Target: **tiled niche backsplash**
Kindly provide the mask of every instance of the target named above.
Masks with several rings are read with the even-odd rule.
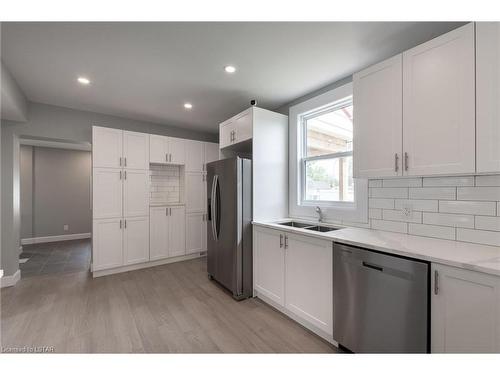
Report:
[[[157,203],[179,203],[180,201],[181,184],[180,177],[180,166],[170,165],[150,165],[150,203],[154,204]]]
[[[442,177],[391,179],[376,179],[369,181],[369,215],[370,227],[374,229],[405,233],[421,236],[500,246],[500,175],[485,176]]]

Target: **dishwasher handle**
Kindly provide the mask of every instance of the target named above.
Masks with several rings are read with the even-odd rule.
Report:
[[[363,261],[362,264],[365,267],[369,268],[382,272],[384,271],[383,267],[370,263]]]

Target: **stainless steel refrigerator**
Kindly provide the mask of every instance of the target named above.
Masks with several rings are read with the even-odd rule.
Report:
[[[208,200],[207,243],[208,249],[207,260],[208,276],[230,291],[235,299],[243,299],[252,296],[252,229],[251,225],[252,215],[252,165],[251,160],[237,157],[217,161],[207,164],[207,194]]]

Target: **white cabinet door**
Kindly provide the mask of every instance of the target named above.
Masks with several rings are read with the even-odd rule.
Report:
[[[354,176],[358,178],[367,178],[393,176],[402,176],[402,55],[398,55],[392,58],[361,71],[353,75],[354,127],[353,150]]]
[[[92,270],[95,271],[118,267],[123,265],[123,228],[122,219],[116,218],[112,219],[102,219],[93,221],[92,246]]]
[[[404,175],[423,175],[469,173],[475,173],[475,70],[474,35],[473,24],[468,24],[405,52],[403,58],[403,147],[405,163]]]
[[[221,149],[231,145],[233,142],[233,136],[234,124],[231,119],[220,125],[219,134],[219,141],[220,147]]]
[[[250,108],[237,116],[234,121],[234,134],[233,139],[234,137],[233,143],[238,143],[252,138],[253,128],[252,130],[253,120],[253,110],[254,109]]]
[[[149,218],[148,216],[142,217],[124,218],[123,243],[124,264],[126,265],[139,263],[143,263],[149,261]]]
[[[185,225],[185,208],[182,206],[173,206],[169,208],[168,225],[169,237],[168,239],[169,257],[173,257],[178,256],[185,255],[186,251],[185,232],[186,234]]]
[[[149,211],[149,171],[145,170],[123,170],[124,182],[124,202],[123,213],[124,217],[141,216],[147,216]]]
[[[150,135],[149,146],[149,159],[150,163],[165,164],[168,160],[167,150],[168,146],[168,138],[164,136],[156,135]]]
[[[168,227],[168,207],[150,207],[150,260],[152,261],[167,258],[168,256],[168,238],[169,234]]]
[[[187,140],[189,141],[184,141],[185,143],[186,154],[185,167],[186,172],[200,172],[200,173],[204,171],[204,143],[199,141]]]
[[[169,163],[181,165],[185,164],[186,153],[186,149],[185,140],[177,138],[168,138],[168,145]]]
[[[114,168],[120,168],[122,165],[123,148],[122,139],[122,130],[93,126],[92,129],[92,161],[93,167]]]
[[[285,234],[287,246],[285,250],[285,307],[298,316],[330,335],[333,335],[333,262],[332,258],[333,248],[332,242],[299,235]]]
[[[205,142],[204,145],[204,163],[205,163],[203,171],[206,171],[206,164],[214,161],[219,160],[219,145],[216,143]]]
[[[206,212],[206,201],[205,197],[206,193],[206,175],[199,173],[189,173],[189,172],[185,174],[185,182],[186,204],[186,210],[188,213],[193,212]]]
[[[206,228],[207,224],[205,220],[205,213],[191,213],[186,215],[186,254],[199,253],[207,250],[206,245]]]
[[[434,264],[432,264],[433,275],[431,305],[431,352],[436,353],[488,353],[493,352],[500,353],[500,278],[494,276],[466,270]]]
[[[500,24],[497,22],[478,22],[476,25],[476,107],[476,137],[477,173],[484,173],[500,172]]]
[[[140,169],[144,170],[149,169],[149,135],[144,133],[125,131],[123,133],[123,167],[130,169]]]
[[[93,187],[92,191],[93,197],[93,219],[112,218],[118,218],[122,217],[122,198],[123,194],[122,187],[122,181],[123,172],[121,169],[101,168],[93,168],[93,174],[92,183]]]
[[[279,305],[284,306],[285,300],[285,254],[283,236],[282,232],[265,228],[254,227],[254,290],[273,301]]]

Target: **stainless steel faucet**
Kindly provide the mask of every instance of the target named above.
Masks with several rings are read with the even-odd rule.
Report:
[[[323,215],[320,207],[318,206],[316,206],[315,210],[319,217],[318,220],[320,222],[324,221],[323,220]]]

